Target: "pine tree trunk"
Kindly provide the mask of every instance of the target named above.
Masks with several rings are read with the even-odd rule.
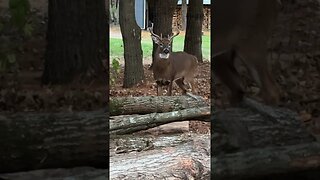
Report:
[[[190,0],[189,3],[187,15],[187,25],[186,34],[185,38],[184,51],[190,54],[194,55],[198,58],[198,62],[203,62],[202,53],[202,32],[203,12],[203,0]]]
[[[144,78],[144,74],[142,58],[141,37],[141,29],[137,24],[135,18],[135,0],[129,0],[125,1],[121,0],[119,6],[119,13],[120,27],[123,39],[124,47],[124,55],[125,63],[124,78],[123,87],[128,88],[133,86],[141,82]]]
[[[89,75],[89,79],[92,75],[103,72],[102,59],[106,59],[107,55],[107,19],[105,7],[105,0],[67,0],[49,0],[47,40],[47,48],[45,58],[45,65],[42,77],[42,84],[57,84],[68,83],[74,80],[78,75],[80,79],[84,79],[84,77]]]

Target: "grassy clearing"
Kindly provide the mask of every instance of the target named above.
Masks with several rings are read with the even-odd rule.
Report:
[[[116,38],[110,38],[110,57],[113,58],[119,57],[119,58],[123,57],[123,43],[122,39]],[[148,38],[143,38],[141,41],[142,48],[143,52],[143,57],[146,58],[151,58],[152,50],[152,41],[150,37]],[[203,36],[202,37],[202,51],[204,59],[210,60],[210,36],[205,35]],[[184,36],[180,35],[174,38],[173,47],[173,51],[182,51],[184,46]]]

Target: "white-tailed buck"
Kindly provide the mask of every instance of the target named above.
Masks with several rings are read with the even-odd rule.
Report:
[[[187,94],[187,84],[191,85],[192,93],[196,93],[196,85],[194,81],[194,77],[197,70],[197,59],[196,57],[185,52],[172,52],[171,43],[174,37],[178,35],[179,31],[174,35],[166,37],[159,36],[153,32],[153,26],[149,30],[151,34],[152,39],[158,46],[154,54],[154,58],[152,66],[153,76],[156,81],[157,85],[157,96],[162,95],[162,86],[168,86],[167,95],[171,96],[172,92],[172,86],[174,81],[182,90],[182,94]]]
[[[268,51],[267,43],[277,18],[278,11],[281,4],[280,0],[213,0],[213,30],[212,34],[213,46],[213,60],[214,72],[219,78],[231,91],[231,103],[237,103],[242,100],[245,92],[240,76],[235,67],[234,62],[236,58],[241,59],[248,69],[253,78],[259,86],[261,98],[268,104],[277,104],[279,100],[280,92],[273,76],[268,67],[267,57]]]

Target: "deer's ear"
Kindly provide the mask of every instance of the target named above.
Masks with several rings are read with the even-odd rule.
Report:
[[[161,43],[160,42],[160,40],[156,37],[152,35],[151,36],[152,40],[157,44]]]

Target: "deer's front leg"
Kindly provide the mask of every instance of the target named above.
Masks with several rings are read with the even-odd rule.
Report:
[[[172,89],[173,81],[170,81],[168,87],[167,96],[171,96],[172,94]]]

